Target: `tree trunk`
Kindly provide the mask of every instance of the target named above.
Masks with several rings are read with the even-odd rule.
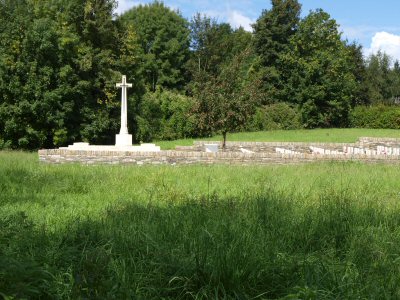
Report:
[[[223,138],[223,143],[222,148],[225,152],[226,148],[226,138],[227,132],[225,131],[222,132]]]

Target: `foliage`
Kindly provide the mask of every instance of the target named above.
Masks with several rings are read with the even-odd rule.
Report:
[[[155,1],[150,4],[136,6],[122,15],[119,20],[126,26],[131,25],[135,28],[142,51],[143,71],[145,75],[146,86],[153,92],[159,88],[182,89],[185,85],[185,72],[184,68],[189,56],[189,35],[188,22],[177,12],[172,10],[159,1]]]
[[[377,54],[370,55],[366,61],[366,78],[364,84],[366,91],[368,100],[367,104],[375,104],[380,103],[393,104],[395,98],[400,96],[400,69],[399,64],[397,61],[392,68],[392,58],[386,54],[379,51]]]
[[[191,59],[188,61],[187,68],[194,78],[200,73],[204,73],[215,76],[221,71],[221,67],[228,62],[233,59],[234,56],[246,49],[251,42],[252,35],[240,28],[234,31],[228,23],[219,23],[214,19],[198,14],[196,14],[192,19],[190,23],[191,35]]]
[[[302,113],[302,122],[307,128],[324,127],[340,127],[348,125],[348,115],[356,85],[349,60],[349,52],[341,40],[336,21],[331,19],[329,15],[321,10],[311,13],[301,21],[297,33],[290,38],[291,50],[281,56],[282,70],[282,77],[285,83],[280,96],[282,101],[286,100],[299,105]]]
[[[282,69],[282,65],[279,57],[284,53],[288,52],[290,48],[290,38],[296,33],[300,19],[301,6],[297,0],[272,0],[272,8],[269,10],[264,10],[254,25],[254,36],[253,47],[258,56],[258,65],[256,69],[263,81],[263,90],[266,96],[263,102],[264,105],[273,103],[279,100],[279,94],[282,89],[284,79],[281,75]]]
[[[6,142],[5,140],[4,142],[4,139],[0,137],[0,150],[2,150],[10,148],[11,144],[10,141]]]
[[[341,40],[336,22],[322,11],[311,12],[301,20],[300,16],[301,4],[296,0],[272,0],[270,9],[264,10],[254,26],[254,34],[198,13],[188,22],[181,14],[158,1],[145,5],[138,5],[120,16],[115,15],[116,0],[58,0],[48,1],[26,0],[0,0],[0,148],[36,149],[64,146],[75,141],[85,141],[95,144],[113,144],[120,123],[120,108],[119,91],[114,85],[123,73],[135,87],[129,90],[128,107],[128,130],[134,134],[134,142],[210,135],[221,130],[225,138],[227,132],[244,129],[299,128],[296,110],[302,112],[301,123],[308,128],[323,127],[343,127],[358,123],[353,119],[349,124],[349,113],[352,107],[359,105],[392,104],[400,103],[400,63],[381,51],[364,59],[361,45]],[[385,121],[364,121],[372,126],[392,126],[394,116],[385,116]],[[363,120],[358,114],[363,108],[356,108],[352,114]],[[293,116],[293,124],[287,122]]]
[[[264,106],[257,108],[257,109],[254,115],[247,125],[247,129],[253,131],[276,130],[282,129],[285,130],[302,129],[301,119],[301,115],[298,108],[291,105],[283,102],[278,103]]]
[[[357,106],[351,111],[350,126],[358,128],[367,128],[400,129],[400,107],[396,106],[389,106],[380,104],[382,105],[368,106]]]
[[[180,94],[168,91],[156,91],[155,93],[149,92],[144,95],[141,105],[140,118],[138,130],[138,140],[146,141],[150,141],[154,139],[170,140],[182,138],[190,137],[195,135],[196,121],[192,111],[194,103],[192,99]]]
[[[94,299],[176,299],[199,298],[253,299],[263,294],[265,298],[296,298],[343,299],[396,298],[398,294],[399,228],[398,186],[399,170],[398,166],[351,163],[331,163],[290,166],[241,167],[227,166],[137,167],[64,165],[58,166],[38,165],[36,154],[0,152],[0,289],[2,297],[34,299]]]
[[[354,42],[346,45],[348,51],[349,57],[349,65],[352,73],[355,79],[356,84],[355,88],[353,92],[354,96],[353,97],[351,106],[353,107],[357,105],[367,104],[370,100],[369,99],[367,84],[368,84],[367,78],[367,74],[366,65],[364,59],[362,46]]]
[[[189,71],[193,74],[204,72],[213,74],[217,74],[221,65],[231,58],[232,41],[231,37],[232,29],[230,25],[226,23],[218,24],[214,19],[196,14],[192,19],[190,23],[191,35],[191,58],[188,64]]]
[[[4,139],[9,142],[13,148],[22,148],[33,149],[43,147],[60,146],[75,140],[85,140],[95,143],[108,143],[117,129],[117,119],[119,103],[116,99],[117,93],[114,84],[120,73],[116,72],[120,50],[114,45],[125,45],[119,42],[120,33],[111,15],[115,5],[114,0],[94,1],[90,0],[56,1],[37,1],[19,0],[2,2],[2,16],[0,20],[1,34],[0,53],[0,132],[4,132]],[[133,67],[130,72],[135,72]]]
[[[288,51],[289,47],[289,40],[296,31],[300,20],[300,16],[301,6],[297,0],[272,0],[272,8],[269,10],[264,10],[254,25],[254,45],[256,53],[260,55],[262,64],[265,67],[272,67],[277,65],[280,54]]]
[[[249,65],[252,58],[250,50],[246,50],[237,55],[223,68],[218,76],[209,78],[197,87],[195,112],[198,122],[200,130],[207,133],[221,131],[223,138],[223,148],[225,147],[226,137],[227,133],[239,130],[244,127],[250,116],[254,113],[256,106],[261,100],[262,95],[259,90],[260,84],[258,78],[251,74]]]

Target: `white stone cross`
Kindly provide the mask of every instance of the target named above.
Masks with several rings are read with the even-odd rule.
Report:
[[[127,83],[126,80],[126,76],[122,74],[122,83],[117,83],[115,87],[122,88],[121,99],[121,123],[120,134],[128,134],[127,121],[127,88],[133,87],[132,86],[132,84]]]

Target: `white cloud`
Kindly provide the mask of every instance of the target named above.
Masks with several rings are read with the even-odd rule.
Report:
[[[127,0],[117,0],[118,5],[116,10],[115,13],[117,13],[119,15],[123,13],[133,7],[142,4],[144,4],[139,1]]]
[[[251,24],[255,23],[255,21],[243,15],[239,12],[235,10],[207,10],[203,12],[206,16],[216,19],[219,22],[226,22],[230,24],[234,29],[238,28],[241,26],[247,31],[251,32],[252,30]]]
[[[235,10],[232,10],[228,12],[227,21],[231,24],[233,28],[238,28],[241,26],[247,31],[252,31],[252,29],[251,24],[255,22],[254,21],[247,17],[243,15],[239,12]]]
[[[378,31],[378,28],[371,26],[361,25],[355,26],[351,26],[340,24],[339,27],[342,32],[344,37],[351,41],[355,40],[358,41],[366,39],[369,39],[373,33]]]
[[[393,58],[399,60],[400,60],[400,36],[386,32],[382,31],[383,32],[376,32],[372,39],[370,48],[365,49],[365,55],[369,55],[373,53],[378,53],[376,52],[380,51],[384,52],[389,55]]]
[[[189,8],[194,11],[199,11],[206,14],[208,16],[216,19],[220,22],[227,22],[234,28],[238,28],[241,26],[247,31],[252,31],[251,24],[255,23],[255,21],[241,13],[242,9],[238,8],[232,10],[229,1],[228,1],[228,5],[225,5],[227,2],[214,3],[214,1],[204,0],[200,1],[196,0],[180,0],[168,1],[168,0],[163,2],[173,10],[183,9],[185,7]],[[146,0],[117,0],[118,6],[115,12],[119,15],[133,7],[142,4],[149,3],[152,1]],[[234,4],[241,6],[249,6],[248,0],[239,0]]]

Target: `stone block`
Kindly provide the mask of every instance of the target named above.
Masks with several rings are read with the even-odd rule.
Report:
[[[115,145],[118,146],[132,146],[132,135],[130,134],[116,134],[116,141]]]

